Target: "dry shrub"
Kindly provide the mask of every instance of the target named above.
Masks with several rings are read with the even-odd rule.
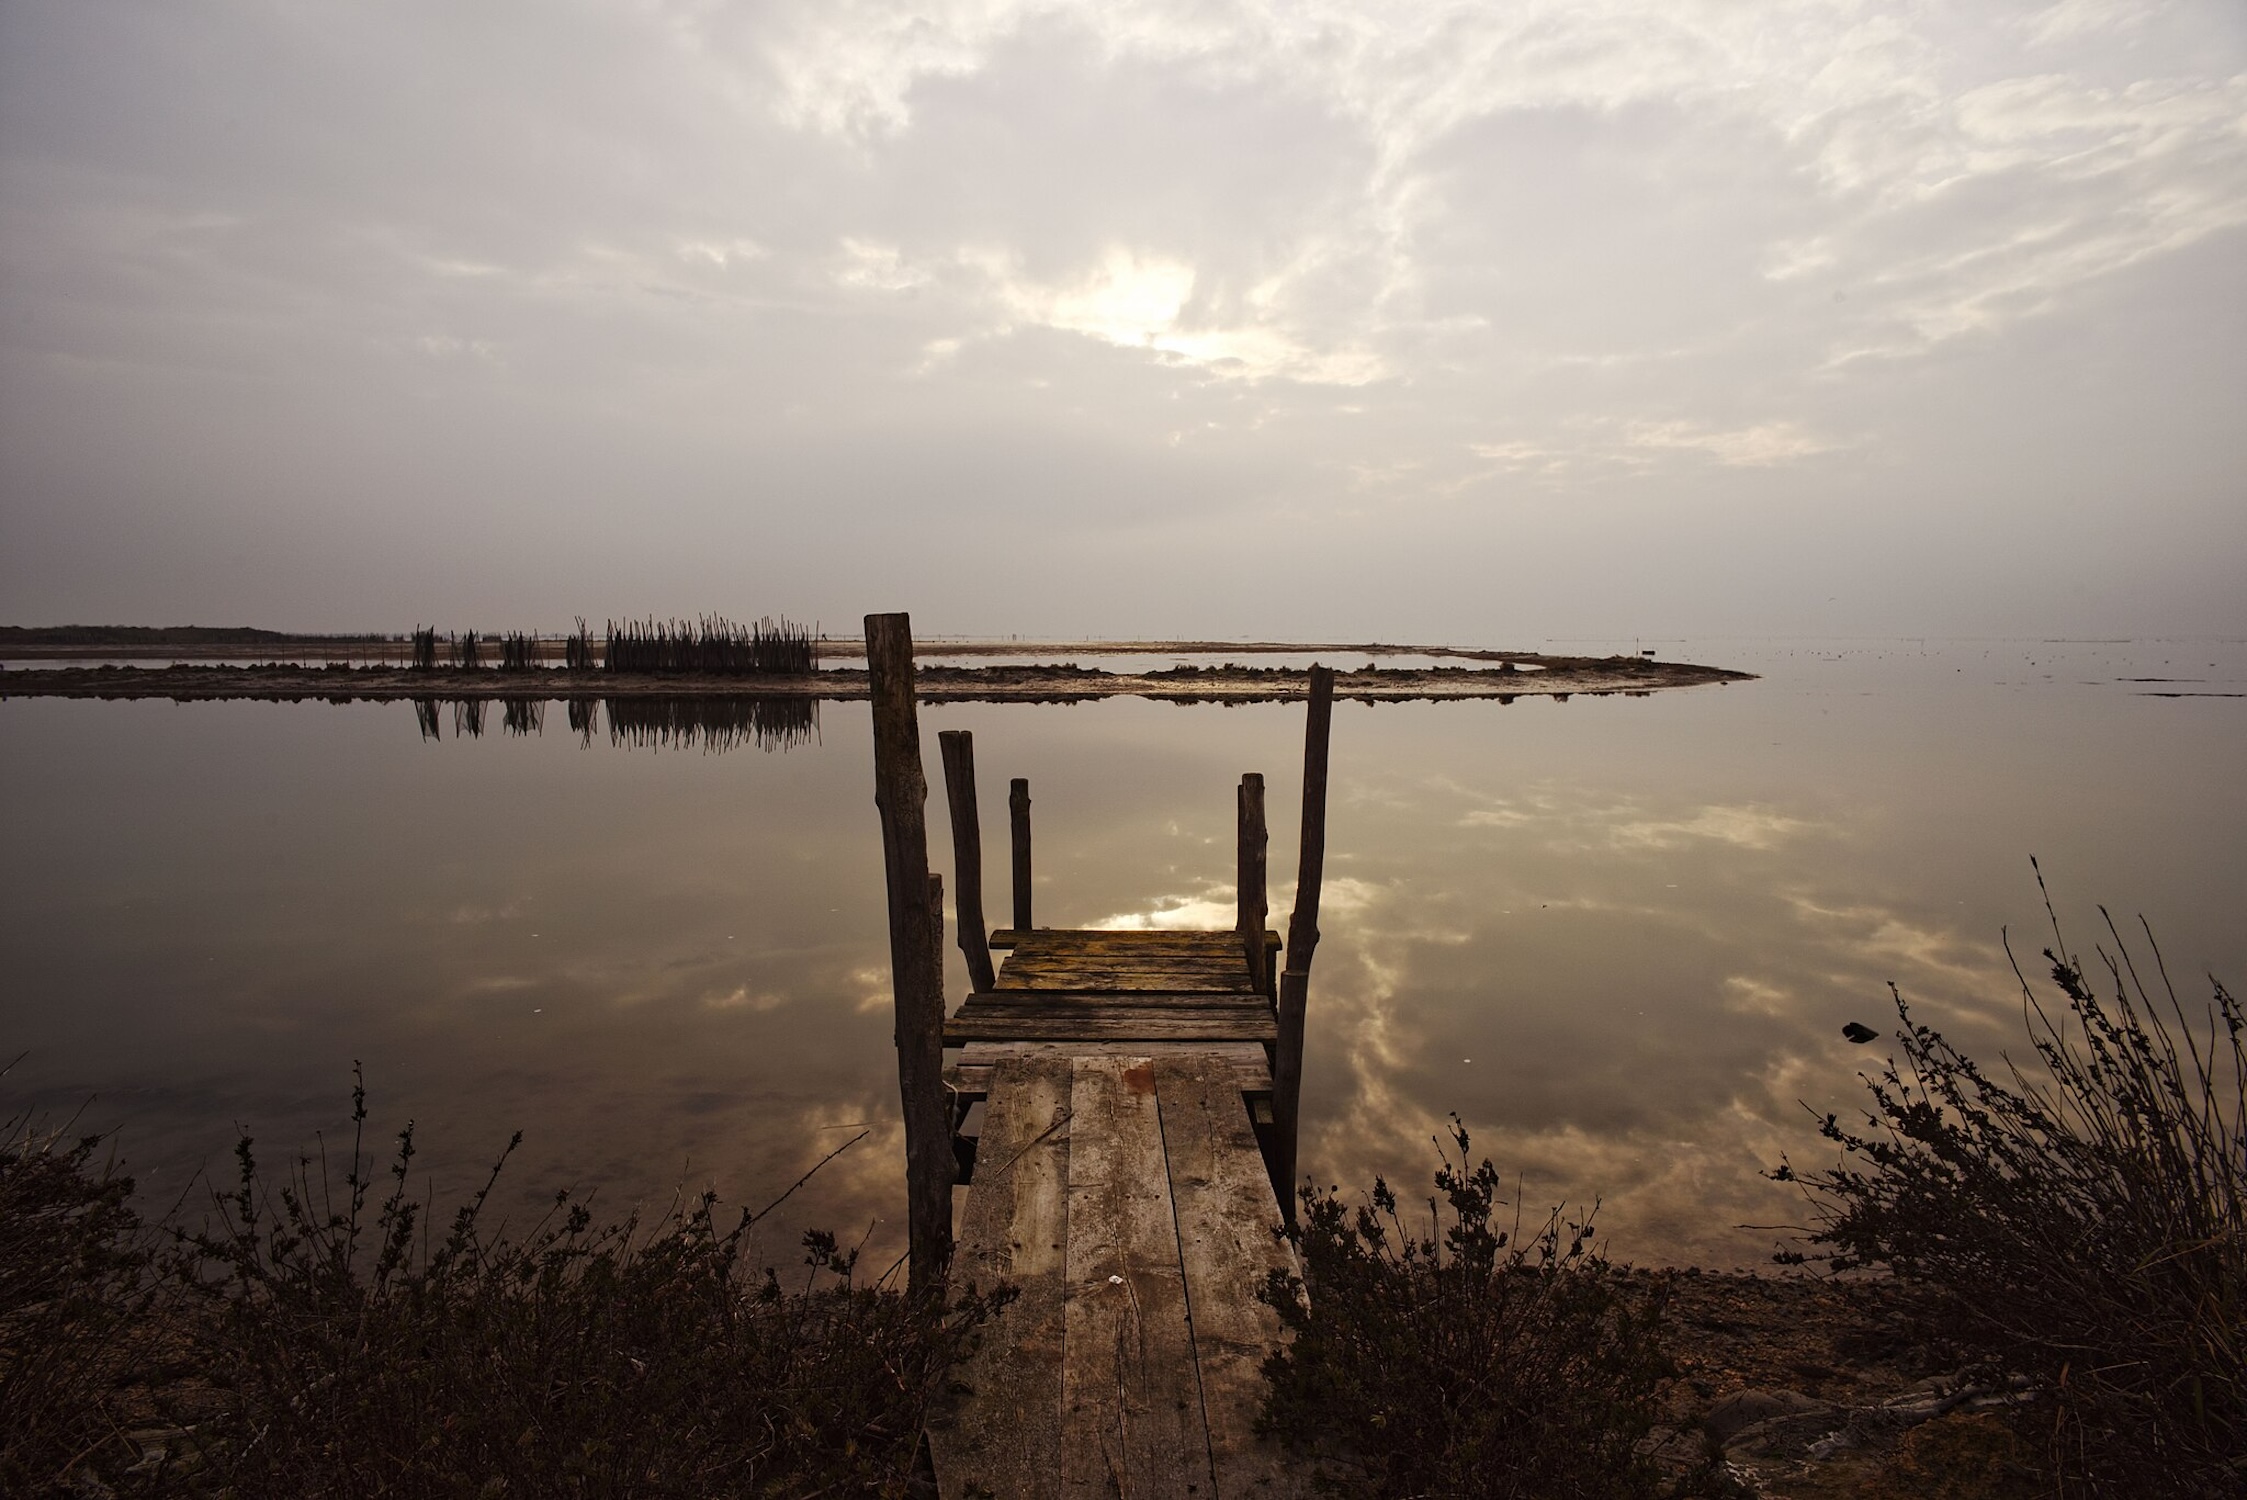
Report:
[[[1673,1371],[1659,1344],[1663,1293],[1630,1288],[1590,1242],[1591,1216],[1572,1224],[1557,1207],[1526,1242],[1517,1211],[1511,1231],[1495,1227],[1501,1178],[1489,1160],[1468,1168],[1469,1134],[1453,1117],[1456,1162],[1446,1153],[1434,1178],[1443,1202],[1430,1197],[1425,1235],[1404,1226],[1394,1192],[1378,1178],[1369,1201],[1351,1210],[1335,1192],[1303,1188],[1300,1228],[1289,1231],[1302,1261],[1303,1280],[1275,1272],[1260,1294],[1285,1320],[1293,1339],[1268,1359],[1263,1427],[1317,1460],[1323,1489],[1381,1496],[1625,1497],[1730,1493],[1721,1471],[1706,1465],[1681,1478],[1667,1478],[1645,1453],[1659,1382]]]
[[[411,1181],[412,1127],[405,1129],[379,1195],[357,1137],[340,1184],[318,1154],[272,1181],[243,1140],[236,1181],[201,1228],[168,1230],[169,1250],[151,1259],[119,1178],[88,1171],[90,1146],[0,1157],[0,1250],[8,1275],[0,1332],[0,1493],[187,1494],[233,1497],[522,1496],[908,1495],[924,1489],[920,1436],[926,1404],[1005,1296],[911,1294],[861,1277],[856,1254],[823,1232],[805,1235],[799,1276],[755,1269],[752,1214],[721,1226],[708,1196],[645,1225],[636,1216],[604,1224],[562,1195],[546,1221],[517,1238],[483,1221],[497,1173],[435,1233]],[[184,1337],[197,1411],[179,1413],[159,1448],[129,1440],[103,1404],[130,1372],[101,1354],[118,1329],[148,1317]],[[355,1130],[367,1119],[362,1089],[355,1092]]]
[[[1943,1294],[1957,1329],[1972,1336],[2004,1370],[2031,1377],[2042,1397],[2032,1414],[2063,1489],[2077,1494],[2193,1497],[2247,1494],[2247,1389],[2242,1318],[2247,1312],[2247,1056],[2240,1005],[2219,981],[2200,1016],[2180,1004],[2147,929],[2152,985],[2111,919],[2097,955],[2108,993],[2102,998],[2053,920],[2046,960],[2062,1006],[2048,1005],[2022,977],[2026,1022],[2039,1065],[1993,1078],[1898,1003],[1903,1057],[1868,1082],[1874,1101],[1862,1135],[1826,1115],[1822,1131],[1847,1153],[1842,1165],[1803,1178],[1821,1209],[1815,1236],[1837,1268],[1881,1266]]]
[[[118,1428],[114,1395],[135,1364],[136,1332],[148,1298],[144,1275],[149,1259],[130,1200],[133,1183],[116,1172],[99,1136],[73,1138],[20,1117],[7,1122],[0,1150],[0,1494],[32,1496],[71,1471]]]

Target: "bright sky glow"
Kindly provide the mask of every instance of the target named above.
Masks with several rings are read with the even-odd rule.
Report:
[[[783,611],[832,622],[902,606],[935,631],[1388,636],[1510,642],[1598,634],[2247,632],[2247,60],[2247,13],[2230,0],[2064,0],[2058,4],[1534,0],[1401,6],[1368,0],[928,0],[598,0],[375,4],[328,0],[6,0],[0,7],[0,606],[5,620],[557,628],[577,613]]]

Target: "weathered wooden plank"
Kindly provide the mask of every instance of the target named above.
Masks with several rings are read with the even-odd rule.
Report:
[[[1074,936],[1059,942],[1032,935],[1016,944],[1016,952],[1026,959],[1073,959],[1084,954],[1144,954],[1151,959],[1221,959],[1231,953],[1238,958],[1238,937],[1224,932],[1150,932],[1143,934],[1129,934]],[[1231,935],[1229,943],[1219,940]]]
[[[1009,1003],[1001,999],[979,1000],[955,1011],[953,1019],[987,1019],[997,1024],[1052,1020],[1142,1019],[1151,1024],[1165,1025],[1203,1019],[1235,1020],[1260,1026],[1259,1035],[1276,1033],[1278,1023],[1260,997],[1239,997],[1229,1003],[1210,1004],[1192,1003],[1208,997],[1155,997],[1179,1003],[1140,1005],[1126,1003],[1124,997],[1101,996],[1097,997],[1047,997],[1039,1003]]]
[[[1205,963],[1055,962],[1017,966],[1011,959],[995,984],[984,992],[1033,991],[1092,991],[1096,990],[1237,993],[1261,996],[1261,992],[1236,954],[1227,966]]]
[[[1092,942],[1064,946],[1039,944],[1016,947],[1013,962],[1029,965],[1078,962],[1138,962],[1184,964],[1233,964],[1245,969],[1246,962],[1237,937],[1230,943],[1188,942],[1142,943]]]
[[[1021,1020],[1036,1017],[1079,1019],[1106,1016],[1139,1016],[1184,1019],[1198,1016],[1273,1020],[1275,1031],[1278,1022],[1260,996],[1152,995],[1148,1004],[1133,1003],[1140,997],[1113,994],[1011,995],[996,993],[970,1001],[953,1014],[957,1017],[983,1016]]]
[[[989,1096],[998,1065],[1009,1061],[1089,1055],[1129,1055],[1161,1058],[1185,1055],[1204,1057],[1228,1071],[1243,1096],[1268,1095],[1272,1084],[1266,1049],[1257,1043],[1167,1042],[1141,1039],[1128,1041],[1060,1042],[1028,1041],[967,1043],[962,1047],[958,1061],[946,1070],[946,1085],[965,1101]]]
[[[1120,970],[1059,970],[1028,976],[1029,982],[1000,986],[983,993],[987,996],[1028,998],[1039,995],[1096,993],[1201,995],[1212,1003],[1225,1003],[1228,998],[1263,1000],[1261,992],[1244,982],[1233,983],[1189,972],[1138,974]]]
[[[1041,1499],[1059,1495],[1065,1307],[1067,1169],[1073,1068],[1066,1056],[1010,1057],[991,1070],[1000,1082],[987,1107],[976,1172],[970,1188],[954,1263],[954,1283],[971,1282],[986,1290],[1004,1281],[1019,1288],[1018,1298],[986,1329],[981,1348],[957,1372],[966,1392],[942,1402],[928,1427],[940,1494],[950,1500],[976,1492]]]
[[[1088,940],[1066,944],[1027,943],[1016,946],[1015,955],[1019,961],[1053,962],[1057,961],[1139,959],[1158,961],[1221,961],[1229,958],[1245,965],[1245,956],[1239,951],[1237,936],[1230,943],[1214,942],[1198,935],[1195,939],[1147,941]]]
[[[955,1046],[975,1041],[1047,1040],[1053,1041],[1182,1040],[1277,1042],[1277,1024],[1269,1014],[1149,1010],[1134,1012],[1054,1015],[1040,1011],[1022,1015],[1006,1011],[964,1011],[947,1022],[944,1035],[945,1044]]]
[[[1141,1059],[1099,1056],[1074,1062],[1072,1140],[1068,1171],[1067,1302],[1062,1411],[1061,1493],[1068,1497],[1203,1500],[1214,1493],[1167,1174],[1153,1064]]]
[[[1198,1374],[1217,1492],[1223,1498],[1304,1494],[1305,1477],[1271,1440],[1258,1438],[1253,1426],[1264,1395],[1261,1362],[1284,1335],[1277,1313],[1255,1295],[1271,1271],[1298,1271],[1293,1251],[1279,1232],[1282,1220],[1232,1070],[1210,1054],[1174,1053],[1153,1059]]]
[[[1253,977],[1239,952],[1224,955],[1184,952],[1133,952],[1126,949],[1064,954],[1015,955],[1007,961],[1007,968],[1018,982],[1041,975],[1078,972],[1111,973],[1121,976],[1170,973],[1216,982],[1237,982],[1253,987]]]
[[[1146,946],[1182,945],[1215,950],[1224,948],[1228,932],[1214,929],[1144,928],[1060,929],[1056,928],[1037,928],[1017,935],[1025,946],[1060,949],[1099,944]]]
[[[1044,943],[1049,940],[1101,942],[1106,941],[1124,944],[1181,940],[1180,946],[1198,946],[1220,938],[1228,951],[1239,941],[1234,933],[1184,929],[1039,929],[1001,928],[990,933],[991,947],[1013,949],[1030,942]],[[1275,949],[1283,947],[1283,938],[1277,930],[1267,929],[1265,935],[1266,948]]]
[[[1227,944],[1225,949],[1208,947],[1105,944],[1087,945],[1067,950],[1016,948],[1009,962],[1019,971],[1066,965],[1084,965],[1122,967],[1146,965],[1247,972],[1247,965],[1241,952]]]
[[[1246,990],[1122,990],[1110,989],[996,990],[969,998],[964,1004],[976,1008],[1008,1008],[1094,1010],[1110,1006],[1134,1009],[1147,1007],[1223,1009],[1246,1006],[1268,1011],[1272,1008],[1262,995]]]

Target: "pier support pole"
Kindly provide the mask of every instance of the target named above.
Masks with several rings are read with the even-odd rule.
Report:
[[[982,899],[982,859],[972,737],[968,730],[947,730],[939,733],[953,843],[956,887],[954,896],[959,920],[958,944],[964,956],[974,993],[990,993],[995,987],[995,975]]]
[[[1013,927],[1019,934],[1032,928],[1031,855],[1031,834],[1029,781],[1023,777],[1011,780],[1009,802],[1011,831]]]
[[[1286,939],[1285,966],[1278,985],[1274,1101],[1276,1148],[1273,1174],[1287,1224],[1295,1225],[1300,1093],[1309,972],[1319,938],[1318,917],[1323,870],[1328,760],[1333,684],[1333,670],[1315,665],[1311,668],[1306,736],[1300,851],[1296,896]]]
[[[906,1137],[910,1285],[926,1291],[941,1284],[951,1251],[951,1188],[956,1172],[942,1078],[944,1008],[940,889],[927,867],[925,804],[927,792],[919,745],[909,616],[899,613],[866,616],[865,627],[873,713],[877,805],[882,823],[900,1089]]]
[[[1268,834],[1265,815],[1263,775],[1251,772],[1243,775],[1237,794],[1237,861],[1238,925],[1248,966],[1256,988],[1272,999],[1274,995],[1269,952],[1264,941],[1268,920]]]

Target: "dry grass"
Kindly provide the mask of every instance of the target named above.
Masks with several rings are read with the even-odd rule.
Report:
[[[1657,1391],[1672,1367],[1660,1348],[1663,1288],[1628,1285],[1591,1244],[1591,1215],[1573,1224],[1556,1208],[1525,1241],[1517,1209],[1511,1230],[1498,1227],[1500,1178],[1490,1161],[1468,1167],[1468,1133],[1454,1121],[1457,1161],[1444,1157],[1423,1233],[1404,1224],[1394,1192],[1378,1179],[1368,1201],[1353,1211],[1334,1193],[1304,1189],[1296,1241],[1308,1286],[1276,1272],[1262,1293],[1292,1330],[1292,1342],[1268,1359],[1265,1426],[1317,1461],[1322,1489],[1379,1496],[1488,1496],[1543,1500],[1733,1494],[1737,1491],[1713,1462],[1683,1475],[1666,1475],[1642,1449],[1657,1416]]]
[[[914,1296],[862,1278],[853,1252],[814,1232],[792,1277],[756,1267],[753,1214],[722,1225],[708,1196],[645,1224],[635,1216],[604,1224],[560,1196],[547,1220],[518,1238],[484,1224],[490,1180],[437,1231],[413,1176],[410,1125],[379,1188],[356,1135],[340,1181],[318,1152],[275,1181],[243,1140],[236,1180],[200,1227],[148,1229],[126,1206],[131,1184],[98,1167],[93,1144],[34,1139],[0,1159],[0,1491],[13,1495],[101,1493],[235,1496],[530,1496],[913,1495],[926,1489],[919,1438],[924,1407],[1001,1298]],[[164,1328],[184,1342],[186,1378],[162,1442],[130,1438],[112,1407],[133,1360],[119,1355],[132,1329]],[[355,1092],[354,1132],[365,1130],[364,1094]]]
[[[1814,1238],[1837,1268],[1880,1266],[1942,1294],[1957,1329],[1972,1335],[1999,1369],[2031,1377],[2041,1395],[2032,1419],[2067,1494],[2208,1497],[2247,1493],[2247,1051],[2241,1007],[2220,982],[2198,1014],[2180,1003],[2147,928],[2141,961],[2110,918],[2097,957],[2104,996],[2052,920],[2052,946],[2044,950],[2056,1004],[2021,977],[2026,1026],[2038,1063],[1993,1077],[1898,1003],[1902,1056],[1868,1082],[1874,1103],[1861,1133],[1827,1114],[1822,1129],[1846,1153],[1841,1165],[1803,1177],[1821,1214]]]

